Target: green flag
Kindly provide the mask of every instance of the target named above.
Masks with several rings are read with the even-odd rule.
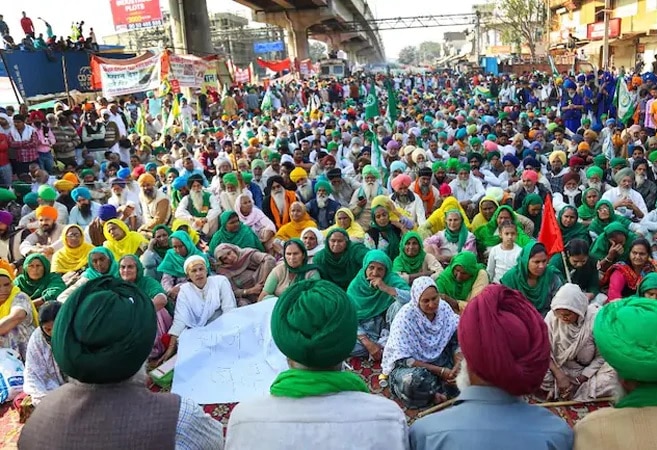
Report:
[[[617,83],[615,94],[614,102],[617,106],[617,117],[620,122],[624,124],[633,116],[637,103],[637,91],[631,92],[628,89],[627,84],[623,77],[619,76]]]
[[[386,83],[388,97],[386,113],[386,117],[391,129],[398,116],[398,102],[396,93],[392,85],[392,83],[389,78]]]
[[[365,120],[369,119],[374,118],[379,116],[379,111],[378,100],[376,99],[374,87],[372,86],[369,93],[366,97],[364,106],[365,108]]]
[[[272,96],[270,89],[267,89],[264,96],[260,107],[261,111],[270,111],[272,108],[272,100],[271,96]]]

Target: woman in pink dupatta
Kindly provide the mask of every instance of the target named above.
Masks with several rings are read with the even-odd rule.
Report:
[[[240,248],[232,244],[223,243],[216,247],[214,254],[216,262],[215,269],[218,274],[226,276],[231,284],[238,306],[244,306],[256,302],[264,286],[266,278],[276,265],[275,257],[252,248]]]
[[[276,227],[272,221],[258,208],[254,204],[250,193],[243,193],[237,197],[235,204],[235,209],[241,222],[251,228],[260,239],[268,253],[274,254],[276,250],[273,250],[274,242],[274,237],[276,233]]]

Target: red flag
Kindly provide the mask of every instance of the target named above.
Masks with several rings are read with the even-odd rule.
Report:
[[[546,248],[549,257],[564,250],[564,246],[562,234],[560,229],[552,203],[551,195],[546,195],[543,211],[541,225],[538,237],[538,242],[542,243]]]

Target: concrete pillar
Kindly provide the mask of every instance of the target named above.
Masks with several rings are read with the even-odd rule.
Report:
[[[289,55],[291,59],[297,58],[298,62],[309,58],[309,44],[307,34],[307,27],[300,27],[295,24],[294,27],[286,26],[286,43]]]
[[[207,8],[206,0],[169,0],[169,5],[171,16],[172,30],[175,52],[182,53],[194,54],[198,56],[204,56],[215,53],[211,42],[210,29],[210,25]]]
[[[299,61],[309,58],[309,46],[307,34],[308,29],[311,25],[322,22],[321,10],[288,10],[281,12],[272,12],[258,11],[254,12],[253,17],[255,21],[278,26],[286,30],[286,43],[289,57],[293,60],[296,58]]]

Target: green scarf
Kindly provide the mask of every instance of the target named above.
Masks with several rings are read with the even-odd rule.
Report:
[[[318,371],[295,369],[288,369],[277,376],[270,388],[270,395],[278,397],[301,398],[314,396],[318,396],[342,392],[352,391],[370,393],[367,384],[357,375],[351,372],[333,371]]]
[[[168,236],[172,235],[172,230],[167,226],[162,224],[154,226],[152,231],[153,237],[157,231],[161,229],[165,230]],[[154,245],[153,244],[152,249],[160,258],[164,258],[165,255],[169,247],[163,248],[158,247]]]
[[[590,191],[594,191],[598,192],[598,198],[599,196],[599,191],[594,188],[588,188],[583,191],[582,198],[582,203],[577,209],[580,220],[590,220],[595,219],[596,215],[595,204],[593,207],[588,205],[586,202],[586,196]]]
[[[558,215],[558,220],[559,226],[561,230],[564,243],[567,243],[573,239],[582,239],[587,242],[590,242],[590,237],[588,232],[586,228],[583,224],[578,221],[575,222],[575,224],[569,227],[564,227],[562,224],[562,217],[565,212],[569,210],[573,211],[575,215],[577,220],[579,219],[578,210],[574,206],[568,205],[561,209]]]
[[[49,261],[45,255],[37,253],[33,253],[26,258],[23,264],[23,273],[19,275],[14,281],[14,285],[18,287],[21,291],[27,295],[32,299],[36,299],[41,298],[45,301],[53,301],[67,288],[60,274],[56,273],[51,273],[51,266]],[[32,280],[27,273],[27,268],[31,262],[37,258],[44,267],[44,275],[38,280]]]
[[[518,263],[513,267],[501,278],[500,283],[508,287],[519,291],[532,303],[541,314],[546,313],[549,309],[551,301],[550,289],[556,276],[560,279],[559,271],[554,267],[548,264],[543,274],[538,278],[535,286],[529,286],[529,272],[528,267],[531,251],[539,243],[533,240],[523,247]]]
[[[543,205],[543,199],[537,194],[529,194],[524,198],[521,206],[517,212],[531,220],[534,225],[533,237],[537,237],[540,229],[542,218],[542,211],[538,214],[534,216],[529,214],[529,206],[539,205]]]
[[[652,407],[657,406],[657,384],[642,384],[629,393],[614,405],[615,408],[629,408]]]
[[[235,245],[240,248],[253,248],[261,252],[265,251],[263,244],[253,230],[240,221],[238,230],[235,232],[229,232],[226,228],[227,222],[233,217],[239,217],[235,211],[224,211],[220,217],[220,228],[213,236],[209,245],[209,252],[212,256],[217,246],[222,243],[227,243]]]
[[[611,223],[598,235],[590,249],[590,256],[597,261],[604,259],[608,253],[610,245],[608,236],[615,232],[620,232],[626,236],[626,241],[623,253],[619,258],[619,260],[627,260],[632,241],[636,238],[633,232],[632,234],[627,227],[619,221],[616,221]]]
[[[96,247],[89,253],[88,258],[88,266],[84,273],[85,278],[89,280],[93,280],[102,276],[109,275],[115,278],[119,278],[119,267],[117,262],[114,257],[113,253],[108,249],[104,247]],[[95,253],[100,253],[104,255],[109,258],[110,264],[109,270],[105,273],[101,273],[94,269],[92,263],[92,255],[97,254]]]
[[[423,241],[419,233],[412,231],[408,231],[402,238],[400,243],[399,254],[393,262],[392,271],[399,273],[414,274],[420,272],[425,259],[426,253],[423,246]],[[406,254],[404,249],[409,240],[413,238],[419,243],[420,249],[418,255],[411,257]]]
[[[642,296],[649,290],[653,289],[657,289],[657,273],[653,272],[647,274],[641,281],[637,289],[637,295]]]
[[[313,257],[313,262],[318,268],[323,279],[333,282],[341,288],[346,291],[350,283],[354,278],[362,266],[363,260],[369,249],[362,243],[351,241],[346,230],[339,228],[333,228],[326,236],[324,248]],[[328,242],[334,233],[341,233],[346,240],[346,249],[340,254],[332,253]]]
[[[463,217],[461,213],[458,209],[451,209],[445,212],[445,220],[450,213],[458,213],[461,218],[461,224],[459,230],[455,231],[450,230],[446,225],[444,230],[444,234],[447,241],[454,244],[457,244],[458,252],[460,252],[465,244],[468,236],[468,231],[464,223]],[[399,250],[403,255],[403,248]]]
[[[378,316],[388,309],[388,307],[396,300],[388,294],[380,290],[373,288],[367,279],[366,274],[366,270],[369,265],[374,262],[382,264],[385,268],[386,272],[383,280],[386,285],[393,288],[403,290],[410,290],[408,284],[398,275],[392,271],[392,262],[385,252],[378,250],[370,250],[365,257],[363,261],[363,266],[356,276],[349,285],[347,292],[348,297],[354,301],[356,306],[358,320],[363,321]]]
[[[300,249],[303,255],[303,262],[301,266],[294,268],[288,265],[287,260],[283,256],[283,261],[286,268],[289,272],[296,275],[294,281],[292,281],[292,284],[305,279],[307,272],[317,269],[316,265],[312,264],[308,264],[308,257],[307,250],[304,245],[302,241],[298,238],[293,238],[287,241],[286,241],[283,247],[283,255],[285,255],[285,251],[289,245],[293,243],[297,245]]]
[[[202,256],[206,261],[209,270],[209,262],[207,262],[207,258],[193,243],[188,233],[179,230],[171,234],[169,240],[170,244],[173,238],[178,239],[184,246],[187,250],[187,254],[185,257],[181,256],[172,248],[167,251],[163,260],[158,267],[156,271],[178,278],[186,278],[187,276],[184,270],[184,263],[187,258],[194,255]]]
[[[524,229],[518,221],[515,213],[511,207],[507,205],[501,205],[495,212],[489,221],[484,225],[476,229],[474,233],[477,240],[478,245],[484,249],[489,248],[501,243],[502,240],[498,233],[498,227],[497,220],[501,212],[505,210],[510,213],[514,224],[516,225],[517,233],[516,243],[523,248],[532,239],[524,233]]]
[[[455,300],[465,301],[471,293],[473,285],[477,277],[480,270],[485,269],[485,265],[477,263],[477,258],[475,254],[469,251],[465,251],[454,256],[450,264],[439,276],[437,280],[437,284],[439,292],[446,295]],[[458,265],[469,274],[470,278],[463,282],[458,282],[454,275],[454,270]]]
[[[382,227],[377,224],[374,218],[375,212],[377,209],[382,208],[387,210],[387,208],[383,206],[376,206],[371,210],[372,220],[370,225],[370,229],[377,230],[381,236],[388,242],[388,246],[385,252],[392,261],[399,255],[399,248],[400,238],[393,226],[390,222],[385,226]]]
[[[631,222],[628,218],[617,214],[612,204],[609,200],[602,199],[597,202],[595,206],[595,215],[589,227],[589,230],[599,236],[604,232],[606,227],[611,224],[617,222],[629,229]],[[598,209],[605,204],[609,208],[610,216],[605,222],[598,218]]]
[[[125,258],[132,258],[135,263],[137,271],[134,283],[149,299],[152,299],[159,294],[164,294],[166,297],[166,293],[161,284],[153,278],[144,274],[144,267],[140,260],[140,258],[135,255],[126,255],[119,260],[119,265]],[[165,307],[172,316],[176,307],[169,301]]]

